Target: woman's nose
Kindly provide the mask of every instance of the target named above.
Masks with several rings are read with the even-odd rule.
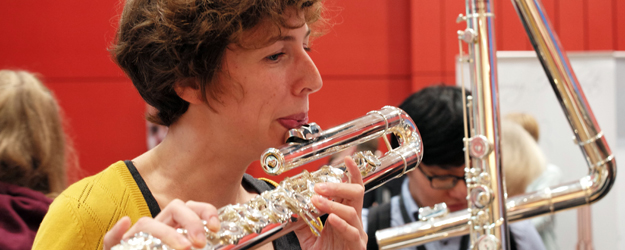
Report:
[[[308,54],[304,52],[300,58],[298,67],[296,67],[297,73],[299,76],[293,90],[295,95],[305,95],[313,93],[321,89],[323,83],[319,72],[316,66]]]

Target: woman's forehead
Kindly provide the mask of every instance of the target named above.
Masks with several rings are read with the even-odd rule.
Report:
[[[292,32],[304,26],[308,29],[305,17],[302,11],[297,11],[293,8],[289,8],[282,17],[285,24],[281,24],[272,19],[266,18],[260,21],[257,25],[250,29],[244,31],[236,38],[234,38],[234,43],[238,44],[240,47],[252,49],[255,48],[260,48],[268,46],[272,44],[276,41],[281,40],[288,36]]]

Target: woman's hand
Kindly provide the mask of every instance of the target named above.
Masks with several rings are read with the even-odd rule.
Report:
[[[315,191],[318,195],[313,197],[312,201],[315,207],[321,212],[329,214],[322,232],[320,236],[316,237],[308,227],[303,227],[295,230],[301,245],[302,249],[348,249],[355,250],[366,249],[367,239],[367,235],[364,230],[361,220],[361,216],[364,192],[362,177],[356,163],[349,157],[345,157],[345,163],[352,183],[324,183],[315,185]],[[327,199],[319,196],[320,195],[328,198]]]
[[[191,201],[185,203],[177,199],[170,203],[154,218],[144,217],[140,219],[130,228],[131,222],[129,217],[122,217],[116,224],[104,237],[104,250],[108,250],[119,243],[123,239],[127,239],[139,232],[143,232],[148,233],[155,237],[160,239],[163,243],[175,249],[190,249],[191,247],[200,248],[204,247],[206,241],[203,220],[208,222],[207,227],[214,232],[218,231],[220,227],[220,223],[217,217],[217,211],[215,207],[209,204]],[[188,233],[188,238],[175,231],[180,227],[185,228]]]

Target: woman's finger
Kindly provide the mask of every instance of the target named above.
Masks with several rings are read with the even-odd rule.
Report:
[[[211,231],[216,232],[220,229],[220,221],[218,218],[217,208],[212,205],[207,203],[191,201],[187,201],[186,206],[188,207],[197,214],[198,214],[201,219],[207,222],[207,226]]]
[[[317,195],[312,198],[313,204],[320,212],[338,216],[349,224],[357,228],[362,228],[362,223],[359,214],[354,207],[343,204],[326,199]]]
[[[123,235],[123,239],[127,239],[133,236],[137,233],[142,232],[148,232],[154,237],[158,238],[165,244],[175,249],[189,249],[192,245],[190,241],[186,237],[179,233],[172,227],[164,223],[148,217],[143,217],[137,221],[134,226]],[[203,245],[201,246],[197,245],[196,247],[203,247]]]
[[[347,246],[346,249],[366,249],[366,240],[367,238],[366,233],[362,232],[358,228],[351,225],[347,222],[335,214],[330,214],[326,222],[329,226],[333,228],[333,233],[337,233],[342,236],[344,241]]]
[[[154,219],[171,227],[181,227],[187,230],[187,234],[195,247],[202,247],[206,244],[206,240],[204,226],[202,220],[198,214],[179,199],[175,199],[163,209]]]
[[[122,218],[113,226],[113,228],[105,234],[103,242],[104,250],[108,250],[112,247],[120,243],[120,242],[123,238],[124,233],[129,229],[131,225],[131,221],[129,217],[127,216],[126,216]]]
[[[354,201],[356,203],[360,202],[361,204],[364,194],[364,187],[359,184],[335,183],[317,183],[314,188],[314,192],[325,197],[336,199],[342,199],[350,201]]]
[[[354,160],[349,156],[344,157],[344,161],[348,171],[348,173],[350,176],[350,182],[355,184],[364,185],[363,183],[362,176],[358,167]]]

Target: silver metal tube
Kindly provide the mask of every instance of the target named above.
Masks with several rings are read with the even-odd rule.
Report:
[[[378,111],[373,111],[364,116],[329,129],[312,135],[305,143],[289,143],[277,148],[271,148],[266,150],[261,157],[261,165],[267,174],[278,175],[284,172],[351,147],[392,132],[391,129],[400,123],[409,119],[408,115],[404,112],[395,108],[386,107]]]
[[[496,238],[499,244],[505,249],[509,249],[508,228],[506,219],[505,196],[505,191],[502,178],[497,177],[503,175],[501,166],[500,147],[499,104],[496,52],[494,29],[493,5],[491,0],[466,0],[466,12],[467,32],[473,32],[474,38],[467,41],[470,55],[472,55],[471,68],[472,83],[471,87],[473,100],[472,104],[473,114],[471,126],[473,130],[468,150],[471,152],[471,169],[467,176],[467,185],[470,219],[473,226],[469,228],[471,232],[471,249],[480,238],[490,235]],[[482,195],[488,195],[491,199],[485,204],[478,204],[477,197]],[[474,144],[479,144],[481,149],[486,151],[493,150],[489,152],[475,154]],[[487,216],[485,220],[477,220],[478,213],[485,213]],[[486,181],[482,176],[489,176]],[[483,141],[477,142],[481,137]]]
[[[603,195],[591,195],[607,189],[602,188],[615,180],[606,169],[615,167],[613,161],[609,161],[602,167],[598,167],[595,173],[573,182],[527,194],[519,195],[507,199],[507,220],[511,222],[527,219],[549,213],[553,213],[583,205],[590,204],[598,200]],[[449,214],[447,217],[430,221],[412,223],[397,227],[377,231],[376,236],[380,249],[387,250],[397,249],[419,245],[449,237],[464,235],[469,233],[469,211],[459,211]]]
[[[376,233],[379,249],[383,250],[390,249],[399,249],[414,246],[422,245],[426,243],[446,238],[464,235],[469,232],[469,220],[470,214],[466,211],[459,211],[450,214],[444,218],[425,221],[421,221],[407,224],[397,227],[387,229],[379,230]]]
[[[512,0],[514,6],[525,28],[531,42],[543,67],[573,131],[576,141],[584,155],[591,174],[582,178],[574,184],[557,187],[551,189],[559,192],[552,192],[552,196],[562,198],[553,202],[553,207],[550,212],[561,210],[592,203],[606,195],[613,185],[616,175],[616,169],[615,160],[583,92],[569,61],[568,57],[562,47],[558,38],[549,21],[542,5],[538,0]],[[564,198],[571,198],[565,202]]]
[[[535,192],[511,197],[506,200],[507,212],[507,219],[512,222],[594,203],[607,194],[613,185],[616,177],[616,162],[590,108],[564,51],[561,47],[560,43],[547,18],[542,6],[538,0],[513,0],[514,5],[520,17],[566,116],[589,167],[589,174],[576,181],[549,188]],[[417,222],[398,227],[378,231],[376,235],[380,249],[396,249],[418,245],[448,237],[470,233],[468,228],[461,225],[468,222],[470,214],[466,211],[462,211],[451,214],[446,218],[442,218],[447,224],[427,222]]]
[[[217,233],[211,232],[205,227],[208,245],[203,249],[213,250],[222,249],[252,249],[263,245],[300,227],[308,225],[314,232],[320,233],[321,226],[317,219],[320,214],[309,200],[315,194],[313,188],[316,183],[327,182],[348,182],[344,163],[337,166],[324,166],[320,169],[310,173],[306,171],[294,176],[285,178],[275,189],[264,192],[246,203],[225,206],[218,210],[221,228]],[[384,156],[378,158],[371,153],[356,153],[353,157],[358,165],[367,192],[374,189],[388,181],[414,169],[423,157],[423,149],[420,135],[412,119],[401,109],[388,106],[380,110],[371,112],[365,116],[320,133],[313,133],[306,141],[284,145],[278,149],[268,149],[262,158],[274,157],[272,166],[288,166],[292,168],[300,166],[292,163],[304,164],[331,152],[339,151],[358,142],[362,142],[391,133],[397,135],[400,146],[387,152]],[[140,234],[114,247],[113,250],[128,250],[151,249],[170,250],[170,248],[161,244],[160,240],[146,234]],[[184,228],[178,231],[185,234]],[[281,159],[289,161],[276,161]]]

